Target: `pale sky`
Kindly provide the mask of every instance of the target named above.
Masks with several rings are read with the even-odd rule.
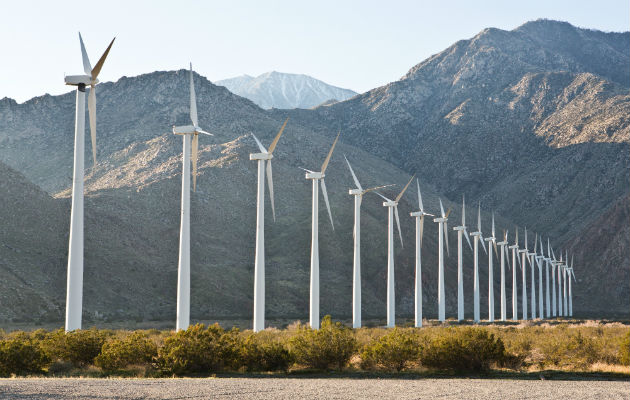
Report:
[[[96,62],[113,36],[118,37],[99,77],[100,81],[114,81],[123,76],[132,76],[154,71],[186,68],[190,60],[195,70],[213,81],[244,74],[255,76],[271,70],[307,74],[331,84],[361,92],[398,79],[414,65],[461,39],[470,38],[487,26],[510,30],[531,19],[546,18],[567,21],[577,26],[608,31],[628,31],[630,23],[630,2],[623,0],[466,0],[457,1],[337,0],[195,1],[191,0],[163,1],[44,1],[14,0],[0,2],[0,97],[11,97],[20,102],[45,93],[58,94],[71,90],[63,84],[63,75],[83,73],[77,31],[82,33],[92,65]]]

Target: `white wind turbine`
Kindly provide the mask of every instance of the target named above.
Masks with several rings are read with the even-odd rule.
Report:
[[[458,321],[462,321],[464,318],[464,304],[463,281],[463,260],[462,237],[464,235],[471,250],[473,249],[470,241],[468,235],[465,222],[465,199],[463,195],[462,200],[462,220],[461,225],[453,228],[457,232],[458,238]],[[474,310],[475,322],[479,322],[479,285],[478,278],[477,247],[478,238],[475,234],[475,250],[474,273],[474,299],[475,297]]]
[[[557,291],[558,317],[563,317],[562,286],[562,268],[563,264],[562,257],[562,252],[561,254],[559,262],[556,258],[552,247],[552,255],[556,265],[557,275],[557,283],[558,287]]]
[[[419,207],[419,211],[410,213],[411,216],[415,218],[416,226],[416,242],[415,265],[416,269],[415,274],[415,327],[422,327],[422,281],[421,258],[421,251],[423,239],[424,219],[425,216],[435,216],[425,212],[424,209],[418,179],[417,184]]]
[[[444,270],[444,240],[446,243],[447,255],[449,251],[448,240],[448,230],[447,225],[448,217],[451,211],[450,207],[445,214],[441,200],[439,198],[441,216],[438,218],[434,218],[434,222],[438,223],[438,246],[439,248],[438,257],[438,319],[441,323],[445,321],[445,293]]]
[[[403,244],[401,230],[400,226],[398,209],[397,207],[400,200],[415,176],[414,174],[396,198],[395,200],[391,200],[376,191],[376,193],[385,200],[382,205],[388,208],[388,256],[387,279],[387,327],[392,329],[395,325],[395,288],[394,265],[394,237],[393,220],[395,215],[395,217],[402,248]]]
[[[520,260],[518,256],[519,249],[518,242],[518,227],[516,227],[515,239],[515,243],[508,248],[512,250],[512,306],[512,319],[517,322],[518,318],[517,305],[518,299],[518,293],[516,271],[517,261],[520,267]]]
[[[474,306],[474,322],[479,322],[480,320],[479,288],[479,278],[478,255],[478,244],[480,240],[482,245],[487,255],[487,252],[481,230],[480,202],[479,204],[478,209],[478,218],[477,231],[471,233],[470,236],[473,236],[474,240],[474,273],[473,277],[474,281],[474,290],[473,294]]]
[[[256,234],[255,266],[254,277],[254,295],[253,328],[254,332],[258,332],[264,330],[265,322],[265,256],[264,233],[264,208],[265,174],[268,181],[270,201],[272,210],[273,219],[275,222],[274,192],[273,190],[272,167],[271,161],[273,157],[273,152],[288,122],[288,117],[267,150],[253,133],[252,134],[261,152],[250,154],[250,160],[256,160],[258,164],[257,199]]]
[[[501,249],[501,321],[506,321],[507,319],[506,289],[505,286],[505,269],[506,249],[506,245],[508,245],[508,233],[504,229],[503,241],[497,243]],[[508,267],[509,265],[509,259],[508,261]]]
[[[529,251],[527,254],[531,268],[531,294],[530,298],[531,302],[531,319],[537,319],[536,312],[536,296],[535,273],[535,261],[537,254],[537,248],[538,238],[536,233],[535,236],[535,244],[534,251],[530,253]]]
[[[334,226],[325,184],[325,171],[328,165],[340,135],[339,132],[330,149],[322,165],[320,172],[303,169],[306,173],[305,178],[312,181],[312,234],[311,257],[310,296],[309,324],[312,329],[319,329],[320,325],[319,308],[320,303],[319,288],[319,259],[318,228],[319,219],[318,215],[319,207],[319,189],[320,185],[330,220],[333,231]]]
[[[527,293],[526,270],[528,256],[529,252],[527,246],[528,246],[527,241],[527,230],[528,229],[524,228],[525,234],[524,248],[518,251],[522,254],[522,261],[521,265],[522,275],[522,309],[523,321],[528,319]]]
[[[541,255],[535,255],[536,264],[538,268],[538,306],[539,304],[538,311],[538,316],[541,320],[545,318],[543,303],[543,285],[542,262],[544,259],[544,251],[542,239],[542,234],[540,240],[540,249]]]
[[[568,282],[569,296],[569,313],[568,311],[569,317],[573,317],[572,298],[572,291],[571,276],[573,276],[573,279],[576,283],[576,279],[574,273],[573,267],[573,263],[574,259],[572,254],[571,261],[571,266],[568,270],[569,274]]]
[[[488,302],[489,322],[494,322],[495,307],[494,304],[494,286],[493,267],[493,263],[492,248],[494,248],[495,254],[498,257],[496,237],[495,236],[495,228],[494,213],[492,213],[492,224],[491,237],[484,239],[490,243],[488,247],[492,249],[488,254],[488,277],[489,283]],[[502,296],[505,295],[503,263],[502,259],[502,273],[501,277],[503,285],[502,292]],[[480,212],[479,215],[479,231],[481,231],[480,226]]]
[[[354,240],[353,253],[353,303],[352,307],[353,313],[353,328],[360,328],[362,323],[361,310],[361,272],[360,249],[360,209],[363,197],[366,193],[393,185],[386,185],[365,189],[363,189],[345,154],[344,158],[352,175],[356,188],[349,190],[349,194],[354,196],[354,225],[353,236]]]
[[[190,116],[192,125],[178,126],[173,126],[173,134],[183,136],[183,153],[181,211],[180,240],[179,247],[178,272],[177,299],[177,309],[176,330],[184,330],[188,328],[190,320],[190,177],[191,151],[192,153],[192,164],[193,190],[196,190],[196,184],[198,149],[198,137],[200,133],[211,136],[211,134],[201,129],[198,125],[197,107],[194,86],[192,64],[190,64]]]
[[[569,251],[565,250],[565,259],[563,267],[563,286],[564,316],[568,316],[568,296],[567,279],[571,277],[567,277],[568,269],[568,252]]]
[[[79,35],[84,71],[85,75],[79,75],[65,76],[64,80],[66,85],[76,86],[75,133],[73,173],[73,181],[68,261],[66,311],[65,331],[81,330],[82,316],[83,274],[84,242],[83,236],[84,230],[84,174],[85,92],[86,86],[90,86],[90,91],[88,102],[93,161],[96,166],[96,102],[95,87],[99,82],[97,78],[115,39],[113,39],[93,69],[92,69],[80,32]]]
[[[542,238],[541,241],[541,251],[543,254],[545,263],[546,279],[546,290],[545,294],[546,310],[546,315],[549,319],[552,315],[551,307],[550,288],[550,268],[551,264],[550,251],[549,237],[548,239],[547,254],[545,257],[544,254],[542,244]],[[555,278],[554,281],[555,283]]]
[[[555,255],[549,244],[549,238],[548,240],[548,252],[547,254],[551,264],[552,268],[552,316],[557,318],[558,314],[558,308],[556,290],[556,271],[558,264],[555,258]]]

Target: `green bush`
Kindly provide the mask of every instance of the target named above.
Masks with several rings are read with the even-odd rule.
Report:
[[[145,334],[141,332],[135,332],[123,339],[116,339],[105,343],[102,348],[101,353],[96,357],[94,361],[96,365],[104,370],[111,371],[121,369],[133,364],[149,364],[157,354],[157,347],[154,342],[147,338]]]
[[[240,352],[242,342],[238,335],[238,330],[234,329],[227,333],[217,324],[210,326],[206,329],[203,324],[197,324],[174,334],[165,340],[163,346],[159,349],[156,365],[162,371],[178,375],[197,373],[206,373],[219,371],[227,368],[238,369],[242,363]]]
[[[76,366],[83,367],[93,363],[95,359],[100,353],[107,336],[105,332],[94,329],[86,330],[78,330],[66,333],[62,329],[50,333],[42,342],[43,349],[49,358],[54,361],[60,360],[69,362]]]
[[[598,360],[599,356],[598,351],[593,339],[584,335],[579,330],[575,333],[570,332],[565,335],[551,335],[547,340],[541,341],[539,349],[542,353],[543,365],[547,366],[566,367],[573,369],[586,369],[592,364]]]
[[[440,335],[434,338],[429,345],[423,348],[421,358],[422,364],[430,368],[469,371],[479,371],[488,370],[492,364],[501,363],[505,358],[506,354],[503,341],[482,328],[467,328],[448,328]]]
[[[42,373],[49,360],[45,353],[42,351],[38,342],[31,339],[26,334],[22,334],[10,339],[0,340],[0,375],[5,377],[14,374],[18,375],[37,374]]]
[[[265,342],[261,341],[257,335],[250,335],[245,341],[243,345],[242,359],[245,367],[248,371],[287,371],[293,360],[292,356],[285,344],[278,341]]]
[[[400,371],[405,368],[408,364],[418,360],[420,356],[421,348],[417,335],[409,330],[394,328],[392,331],[381,337],[373,340],[365,346],[361,356],[361,364],[362,368],[367,369],[371,368],[375,365],[391,371]]]
[[[345,327],[339,322],[333,324],[329,315],[323,318],[320,330],[314,330],[309,327],[300,326],[295,334],[290,340],[290,351],[297,363],[316,369],[325,369],[334,368],[341,369],[347,365],[351,357],[354,355],[357,348],[357,343],[350,329]]]

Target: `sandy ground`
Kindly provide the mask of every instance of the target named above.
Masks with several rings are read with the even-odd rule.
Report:
[[[198,399],[221,398],[252,399],[346,399],[350,398],[373,399],[534,399],[630,399],[630,382],[618,381],[566,381],[463,379],[428,379],[414,380],[392,379],[336,379],[280,378],[226,378],[192,379],[0,379],[0,399]]]

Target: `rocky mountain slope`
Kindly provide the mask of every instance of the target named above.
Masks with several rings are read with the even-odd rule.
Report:
[[[426,60],[400,80],[345,101],[310,110],[265,110],[200,76],[195,75],[200,125],[216,135],[201,138],[198,186],[192,197],[192,319],[252,317],[256,164],[248,160],[248,153],[256,150],[249,131],[268,143],[288,115],[291,120],[274,156],[277,222],[273,224],[267,208],[267,316],[307,319],[310,234],[310,185],[297,167],[318,168],[339,126],[342,130],[342,139],[326,175],[336,229],[331,231],[322,203],[320,228],[322,312],[341,318],[351,316],[352,220],[351,178],[341,154],[347,154],[363,184],[405,183],[411,173],[418,172],[428,210],[438,211],[437,195],[454,208],[451,227],[459,220],[461,195],[465,193],[468,205],[483,202],[483,232],[489,230],[489,209],[497,210],[497,229],[509,228],[512,239],[515,224],[550,235],[555,249],[571,248],[576,256],[576,313],[590,316],[627,315],[630,289],[618,282],[630,272],[627,254],[630,238],[622,232],[628,192],[628,84],[629,56],[622,50],[630,35],[581,30],[562,23],[538,20],[510,32],[489,29]],[[174,320],[181,175],[181,139],[170,134],[170,125],[188,123],[188,74],[183,70],[147,74],[98,85],[98,166],[86,170],[86,218],[85,317],[89,320]],[[34,220],[29,221],[30,243],[8,222],[5,237],[19,238],[7,247],[0,246],[0,258],[12,260],[0,273],[9,286],[27,270],[33,275],[34,308],[49,304],[39,315],[9,305],[1,320],[62,321],[73,144],[74,93],[58,96],[41,96],[20,105],[9,99],[0,99],[0,160],[8,165],[0,175],[0,184],[8,175],[38,195],[21,197],[21,208],[43,210],[55,222],[51,235]],[[369,196],[362,206],[364,316],[385,318],[386,213],[378,197]],[[406,246],[396,252],[397,313],[409,316],[413,311],[413,221],[405,215],[417,208],[415,192],[408,192],[399,207]],[[432,222],[426,224],[423,257],[425,316],[436,316],[437,228]],[[451,231],[451,256],[447,258],[447,312],[452,316],[456,307],[456,235]],[[44,251],[20,258],[10,252],[40,242]],[[480,258],[482,305],[487,295],[487,258]],[[472,281],[466,282],[467,316],[472,310]],[[465,249],[466,274],[472,273],[471,253]],[[7,208],[0,217],[15,222],[15,214]],[[611,272],[592,280],[597,267]],[[91,151],[86,151],[86,166],[91,166]],[[475,212],[468,208],[470,226]],[[53,195],[53,199],[26,179]]]
[[[271,108],[286,109],[300,108],[307,109],[332,101],[342,101],[357,95],[354,91],[337,87],[306,75],[283,73],[272,71],[253,77],[246,75],[218,81],[214,83],[227,88],[232,92],[249,99],[261,107],[267,109]]]

